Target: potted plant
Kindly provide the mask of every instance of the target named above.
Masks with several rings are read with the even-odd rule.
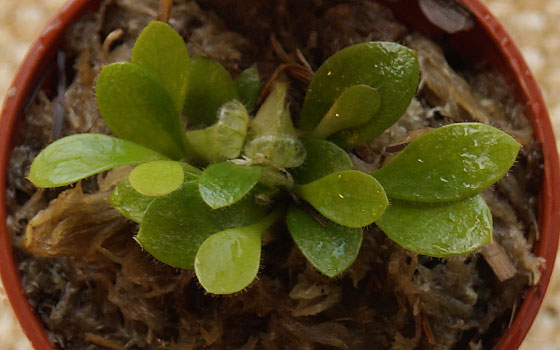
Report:
[[[64,185],[115,165],[142,163],[113,192],[111,202],[121,213],[142,224],[138,239],[147,251],[163,262],[182,268],[194,267],[204,289],[217,294],[238,292],[251,283],[259,268],[260,240],[252,240],[281,216],[285,206],[289,206],[287,224],[294,240],[315,268],[329,276],[337,275],[351,264],[356,256],[345,256],[338,260],[327,259],[314,249],[329,238],[305,240],[308,232],[341,234],[345,238],[358,234],[356,228],[368,225],[375,221],[389,235],[407,248],[434,256],[443,256],[467,252],[488,241],[489,225],[487,208],[472,217],[473,225],[462,230],[459,234],[475,233],[476,243],[451,252],[457,239],[439,246],[432,241],[422,247],[423,240],[409,243],[416,233],[411,231],[409,238],[398,235],[420,224],[417,214],[406,213],[420,208],[422,216],[434,208],[429,205],[407,205],[406,202],[444,201],[444,210],[438,204],[435,216],[462,216],[466,211],[450,209],[450,200],[469,198],[498,179],[510,166],[517,153],[517,143],[508,136],[482,124],[457,124],[437,129],[415,140],[373,177],[354,170],[350,162],[334,144],[320,140],[329,137],[345,146],[354,146],[377,134],[392,123],[362,127],[366,121],[350,118],[340,121],[339,114],[359,117],[364,114],[375,115],[381,109],[379,95],[388,98],[382,87],[357,85],[344,86],[332,85],[334,89],[346,88],[342,94],[336,94],[336,104],[324,103],[325,78],[345,69],[349,61],[340,57],[354,51],[369,50],[359,45],[340,51],[319,68],[303,105],[300,125],[308,139],[301,143],[294,131],[285,102],[286,84],[270,84],[271,93],[259,109],[251,125],[248,141],[244,140],[248,114],[241,102],[220,106],[218,124],[200,119],[198,129],[188,132],[185,140],[178,120],[170,121],[163,133],[142,135],[142,130],[159,127],[155,124],[136,128],[121,116],[134,106],[127,104],[126,98],[138,93],[133,87],[143,84],[137,66],[145,68],[160,81],[171,97],[169,104],[155,98],[135,113],[140,114],[156,104],[159,112],[169,109],[169,116],[181,110],[184,96],[176,78],[181,76],[181,70],[166,64],[167,72],[151,66],[150,57],[158,52],[145,42],[167,45],[166,37],[149,40],[144,38],[167,29],[155,23],[138,41],[132,55],[133,64],[109,66],[100,76],[97,91],[101,112],[113,131],[119,136],[146,145],[151,151],[131,143],[99,135],[78,135],[57,141],[40,155],[31,170],[30,179],[40,186]],[[183,200],[190,194],[200,192],[205,205],[213,208],[232,208],[254,188],[259,181],[265,188],[255,190],[255,197],[268,205],[272,202],[280,203],[279,208],[262,215],[255,209],[242,208],[243,216],[234,210],[225,217],[245,218],[254,216],[250,222],[220,226],[221,216],[209,216],[207,222],[215,221],[217,226],[199,242],[162,242],[159,236],[162,226],[167,230],[180,214],[175,208],[198,207],[194,203]],[[476,156],[480,169],[495,166],[499,168],[475,186],[483,174],[461,169],[462,173],[452,173],[457,166],[447,167],[445,173],[437,172],[438,163],[421,149],[437,149],[442,142],[450,142],[450,146],[439,150],[448,160],[459,153],[453,146],[461,146],[460,138],[472,132],[503,139],[495,150],[483,148],[484,157]],[[414,68],[401,68],[401,77],[409,75],[397,92],[409,96],[414,89]],[[233,259],[215,260],[226,255],[235,240],[247,255]],[[521,335],[515,330],[501,340],[500,346],[507,348],[519,345]],[[427,177],[418,182],[401,176],[411,173],[418,175],[435,168],[436,186]],[[320,158],[325,149],[341,157],[335,157],[330,168],[312,161]],[[255,79],[247,79],[250,94],[244,95],[248,108],[255,99]],[[92,157],[78,166],[64,158],[68,151],[80,156]],[[231,138],[232,121],[244,121],[244,126],[234,132],[243,134],[242,140]],[[544,149],[545,157],[553,155],[548,171],[557,171],[554,146],[551,150]],[[193,167],[168,160],[173,159],[188,159],[195,164],[216,163],[210,166]],[[200,58],[196,72],[211,70],[214,63]],[[351,107],[357,97],[368,101],[357,114]],[[472,198],[478,203],[457,202],[474,208],[485,207],[484,200]],[[449,193],[446,184],[457,177],[464,186],[452,187]],[[381,51],[400,52],[405,57],[408,49],[392,46]],[[387,212],[387,200],[384,191],[394,200],[391,207],[394,219]],[[346,197],[351,197],[354,204],[339,206],[337,201]],[[143,100],[162,94],[156,89],[142,95]],[[341,187],[334,200],[328,190],[335,184]],[[415,225],[402,225],[402,218],[416,217]],[[224,139],[220,127],[227,123],[230,136]],[[110,148],[123,154],[109,154],[109,161],[101,159]],[[222,160],[237,158],[243,150],[246,157],[231,163]],[[125,81],[140,78],[128,91]],[[218,95],[228,88],[217,83],[215,87]],[[485,143],[475,137],[467,139],[469,144]],[[535,297],[529,292],[522,310]],[[68,167],[61,172],[56,166],[67,161]],[[493,158],[492,154],[510,154],[505,159]],[[205,113],[203,108],[187,114],[191,116]],[[316,213],[301,201],[309,202],[322,216]],[[342,242],[349,247],[362,239]],[[553,214],[558,208],[551,201],[549,209]],[[84,145],[97,151],[93,154],[84,151]],[[188,250],[190,245],[197,248],[187,254],[177,252]],[[303,166],[305,152],[313,154]],[[194,110],[204,102],[185,106]],[[193,224],[178,220],[180,228]],[[282,170],[291,167],[296,168],[294,174]],[[397,101],[392,108],[405,110]],[[428,341],[430,332],[422,319]],[[351,178],[344,184],[340,184],[341,178]],[[549,277],[546,270],[540,283]],[[166,194],[165,200],[152,199]],[[358,125],[353,134],[346,131]],[[423,162],[434,163],[424,169]],[[475,174],[470,181],[465,173]],[[288,196],[277,193],[287,189]],[[138,104],[139,99],[131,99],[132,104]],[[403,187],[402,183],[410,183],[412,187]],[[172,197],[179,192],[183,192],[179,198]],[[481,224],[485,229],[478,230],[477,224]],[[171,52],[176,52],[173,46],[167,48]],[[334,226],[328,219],[342,226]],[[252,77],[249,69],[245,75]],[[489,162],[481,165],[483,158]]]

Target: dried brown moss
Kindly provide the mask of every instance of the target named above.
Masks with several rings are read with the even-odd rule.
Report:
[[[542,169],[542,158],[529,125],[503,79],[490,71],[471,71],[458,75],[435,44],[417,34],[410,35],[385,7],[370,1],[264,1],[202,0],[198,3],[177,1],[170,22],[186,39],[191,53],[207,52],[235,73],[255,63],[266,80],[281,63],[308,64],[315,70],[326,57],[345,46],[367,40],[399,40],[419,51],[423,83],[405,116],[376,141],[355,150],[351,155],[357,167],[370,170],[380,166],[419,130],[462,120],[479,120],[496,125],[517,137],[524,146],[514,169],[493,188],[484,192],[494,215],[496,241],[502,246],[517,272],[514,277],[500,283],[480,253],[448,259],[434,259],[404,251],[374,226],[367,231],[357,262],[341,278],[329,279],[316,272],[296,248],[283,227],[279,227],[264,245],[262,268],[257,281],[242,294],[226,297],[213,297],[205,294],[190,271],[181,271],[154,261],[133,239],[137,226],[119,216],[105,201],[113,183],[127,171],[121,169],[87,180],[71,189],[38,191],[24,178],[32,159],[51,139],[54,96],[41,91],[25,115],[25,127],[11,157],[8,192],[9,226],[20,265],[25,293],[44,324],[53,343],[65,349],[372,349],[450,349],[489,348],[507,324],[526,287],[537,281],[540,261],[532,255],[529,242],[537,238],[535,197]],[[94,79],[102,64],[128,59],[136,35],[157,13],[157,1],[107,0],[101,12],[78,23],[69,34],[64,51],[68,66],[74,66],[64,98],[63,134],[91,131],[108,132],[96,108],[93,91]],[[291,91],[291,106],[297,113],[306,85],[294,76]],[[105,37],[120,27],[123,35],[102,50]],[[23,235],[28,224],[27,245],[34,254],[24,248]]]

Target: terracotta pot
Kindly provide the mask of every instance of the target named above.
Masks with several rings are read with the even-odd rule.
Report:
[[[547,262],[538,285],[529,288],[511,326],[501,337],[496,349],[507,350],[517,349],[528,332],[541,304],[550,279],[558,245],[558,230],[560,226],[560,174],[555,140],[549,118],[539,89],[519,51],[501,25],[478,0],[463,0],[464,4],[471,10],[476,21],[475,26],[468,31],[451,35],[444,33],[426,20],[415,1],[405,0],[407,4],[407,13],[396,13],[397,18],[410,27],[439,38],[465,56],[477,60],[482,57],[502,73],[514,87],[518,101],[526,106],[526,113],[534,128],[536,136],[543,146],[544,162],[544,179],[540,194],[538,220],[541,238],[535,243],[534,251],[537,256],[545,258]],[[11,243],[6,226],[6,178],[9,155],[16,141],[18,122],[22,119],[24,107],[29,100],[47,68],[54,60],[68,27],[84,13],[95,10],[99,5],[100,0],[72,0],[60,9],[31,47],[18,71],[5,100],[0,119],[0,273],[10,302],[25,333],[37,350],[53,349],[39,320],[30,307],[23,293],[17,266],[13,258]],[[394,2],[386,2],[389,7],[399,6]]]

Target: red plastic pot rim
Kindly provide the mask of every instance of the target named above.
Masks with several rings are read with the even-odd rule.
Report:
[[[497,67],[509,76],[517,87],[518,100],[526,104],[526,112],[532,123],[537,139],[542,143],[545,167],[543,185],[540,196],[539,209],[539,225],[541,236],[534,249],[535,254],[546,259],[547,265],[543,270],[539,283],[529,289],[521,306],[518,310],[512,325],[502,337],[495,349],[510,350],[518,348],[529,330],[541,304],[550,279],[558,245],[558,229],[560,225],[560,187],[558,183],[560,173],[556,143],[548,114],[540,91],[517,47],[496,19],[479,0],[462,0],[477,20],[476,29],[489,39],[481,41],[487,44],[486,50],[494,50],[490,54],[497,55],[505,66]],[[10,88],[0,115],[0,274],[10,302],[23,329],[35,349],[39,350],[54,349],[47,336],[42,324],[32,310],[23,292],[17,267],[13,257],[10,237],[6,225],[6,197],[7,171],[9,155],[15,141],[14,133],[16,122],[23,114],[24,107],[40,77],[52,60],[63,40],[65,30],[83,14],[98,7],[100,0],[70,0],[62,7],[45,28],[37,40],[33,43],[20,67]]]

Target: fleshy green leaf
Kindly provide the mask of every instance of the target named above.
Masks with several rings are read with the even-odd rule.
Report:
[[[38,187],[49,188],[67,185],[103,171],[124,165],[137,164],[158,160],[167,159],[166,157],[149,149],[128,141],[100,134],[79,134],[62,138],[49,145],[36,157],[31,166],[29,180]]]
[[[272,165],[279,168],[289,168],[296,167],[302,164],[305,158],[305,149],[298,137],[292,122],[289,110],[285,103],[287,88],[287,84],[282,82],[276,82],[271,93],[260,108],[256,116],[251,122],[250,126],[251,132],[251,140],[246,146],[244,151],[246,155],[253,159],[265,158]]]
[[[185,180],[186,181],[198,180],[199,175],[203,172],[201,170],[187,163],[181,162],[181,166],[183,167]]]
[[[184,170],[181,163],[173,161],[163,160],[141,164],[133,169],[129,176],[129,180],[132,187],[141,194],[147,196],[160,196],[165,195],[179,188],[182,184],[184,180]]]
[[[185,138],[181,119],[170,96],[153,75],[143,68],[135,64],[129,63],[115,63],[103,67],[98,79],[96,89],[96,95],[99,108],[106,123],[116,136],[138,143],[168,156],[173,159],[179,159],[187,157]]]
[[[335,277],[350,267],[355,260],[359,252],[363,236],[362,229],[341,226],[327,220],[324,227],[304,211],[294,206],[288,209],[287,220],[288,229],[294,241],[304,255],[318,271],[330,277]]]
[[[156,197],[146,212],[141,223],[139,233],[136,238],[143,248],[158,260],[172,266],[185,269],[192,269],[194,265],[194,260],[199,247],[212,234],[231,228],[246,226],[259,221],[265,214],[265,208],[256,205],[253,196],[248,196],[231,206],[216,210],[211,209],[201,198],[198,189],[198,184],[194,182],[187,182],[179,189],[166,196]]]
[[[136,41],[132,53],[132,62],[144,68],[154,75],[165,89],[173,101],[178,113],[181,113],[187,92],[188,76],[188,62],[190,57],[184,41],[178,33],[166,23],[156,21],[152,21],[142,32]]]
[[[419,78],[419,69],[416,54],[410,49],[395,43],[383,42],[369,42],[351,46],[339,51],[329,58],[317,71],[308,89],[301,115],[300,126],[307,135],[311,134],[343,91],[351,86],[362,84],[370,86],[378,90],[381,100],[381,105],[374,118],[370,119],[366,124],[342,131],[333,136],[333,141],[344,148],[362,144],[374,138],[399,119],[406,110],[416,90]]]
[[[198,56],[192,58],[189,62],[189,84],[185,102],[184,109],[188,119],[189,127],[202,128],[213,125],[217,120],[217,113],[220,107],[230,100],[239,99],[234,83],[228,71],[220,64],[202,56]]]
[[[355,228],[367,226],[379,218],[384,212],[388,204],[387,198],[380,184],[372,177],[362,172],[353,170],[346,170],[331,174],[308,184],[295,186],[295,192],[309,203],[317,210],[327,218],[341,225]]]
[[[428,203],[418,203],[394,200],[385,213],[376,223],[390,238],[403,247],[417,253],[437,257],[443,257],[466,254],[476,250],[483,245],[492,241],[492,218],[491,213],[485,201],[479,194],[475,196],[461,201],[434,204]]]
[[[114,208],[122,215],[129,219],[138,223],[141,223],[143,217],[148,207],[154,199],[154,197],[145,196],[136,191],[131,185],[128,179],[128,177],[117,184],[110,195],[109,201]]]
[[[367,85],[355,85],[347,88],[342,93],[336,100],[327,113],[314,130],[311,136],[314,138],[326,138],[335,133],[342,130],[362,125],[369,121],[379,109],[381,103],[380,96],[377,90]]]
[[[481,123],[458,123],[441,127],[419,137],[412,142],[385,166],[373,174],[383,186],[387,194],[391,198],[422,202],[438,202],[462,199],[473,195],[488,187],[504,176],[515,161],[520,145],[515,139],[498,129]]]
[[[243,104],[238,101],[234,100],[223,105],[218,112],[218,119],[217,123],[204,129],[190,131],[186,133],[187,139],[199,155],[210,163],[216,163],[231,159],[237,158],[240,154],[244,144],[247,133],[249,115]]]
[[[235,81],[235,85],[241,101],[246,107],[249,112],[253,111],[256,105],[257,101],[261,88],[261,82],[258,71],[255,65],[243,71]]]
[[[211,165],[204,170],[201,175],[199,181],[199,190],[203,199],[211,208],[216,209],[232,205],[243,198],[258,182],[261,176],[262,171],[259,166],[250,166],[238,165],[228,162],[224,162]]]
[[[110,203],[119,213],[131,220],[140,224],[148,207],[156,197],[149,197],[142,194],[135,190],[127,177],[127,178],[118,183],[113,190],[109,199]],[[198,178],[201,173],[200,170],[186,163],[180,163],[183,169],[185,181],[198,181]]]
[[[249,226],[225,230],[211,236],[200,246],[195,259],[194,269],[200,283],[207,292],[215,294],[230,294],[238,292],[247,287],[255,278],[259,270],[261,251],[261,239],[263,231],[278,219],[279,215],[276,211],[260,222]]]
[[[344,170],[352,170],[353,164],[346,151],[342,149],[333,143],[325,140],[312,139],[302,141],[307,152],[306,158],[303,164],[292,171],[296,182],[304,184],[317,180],[332,173]]]

